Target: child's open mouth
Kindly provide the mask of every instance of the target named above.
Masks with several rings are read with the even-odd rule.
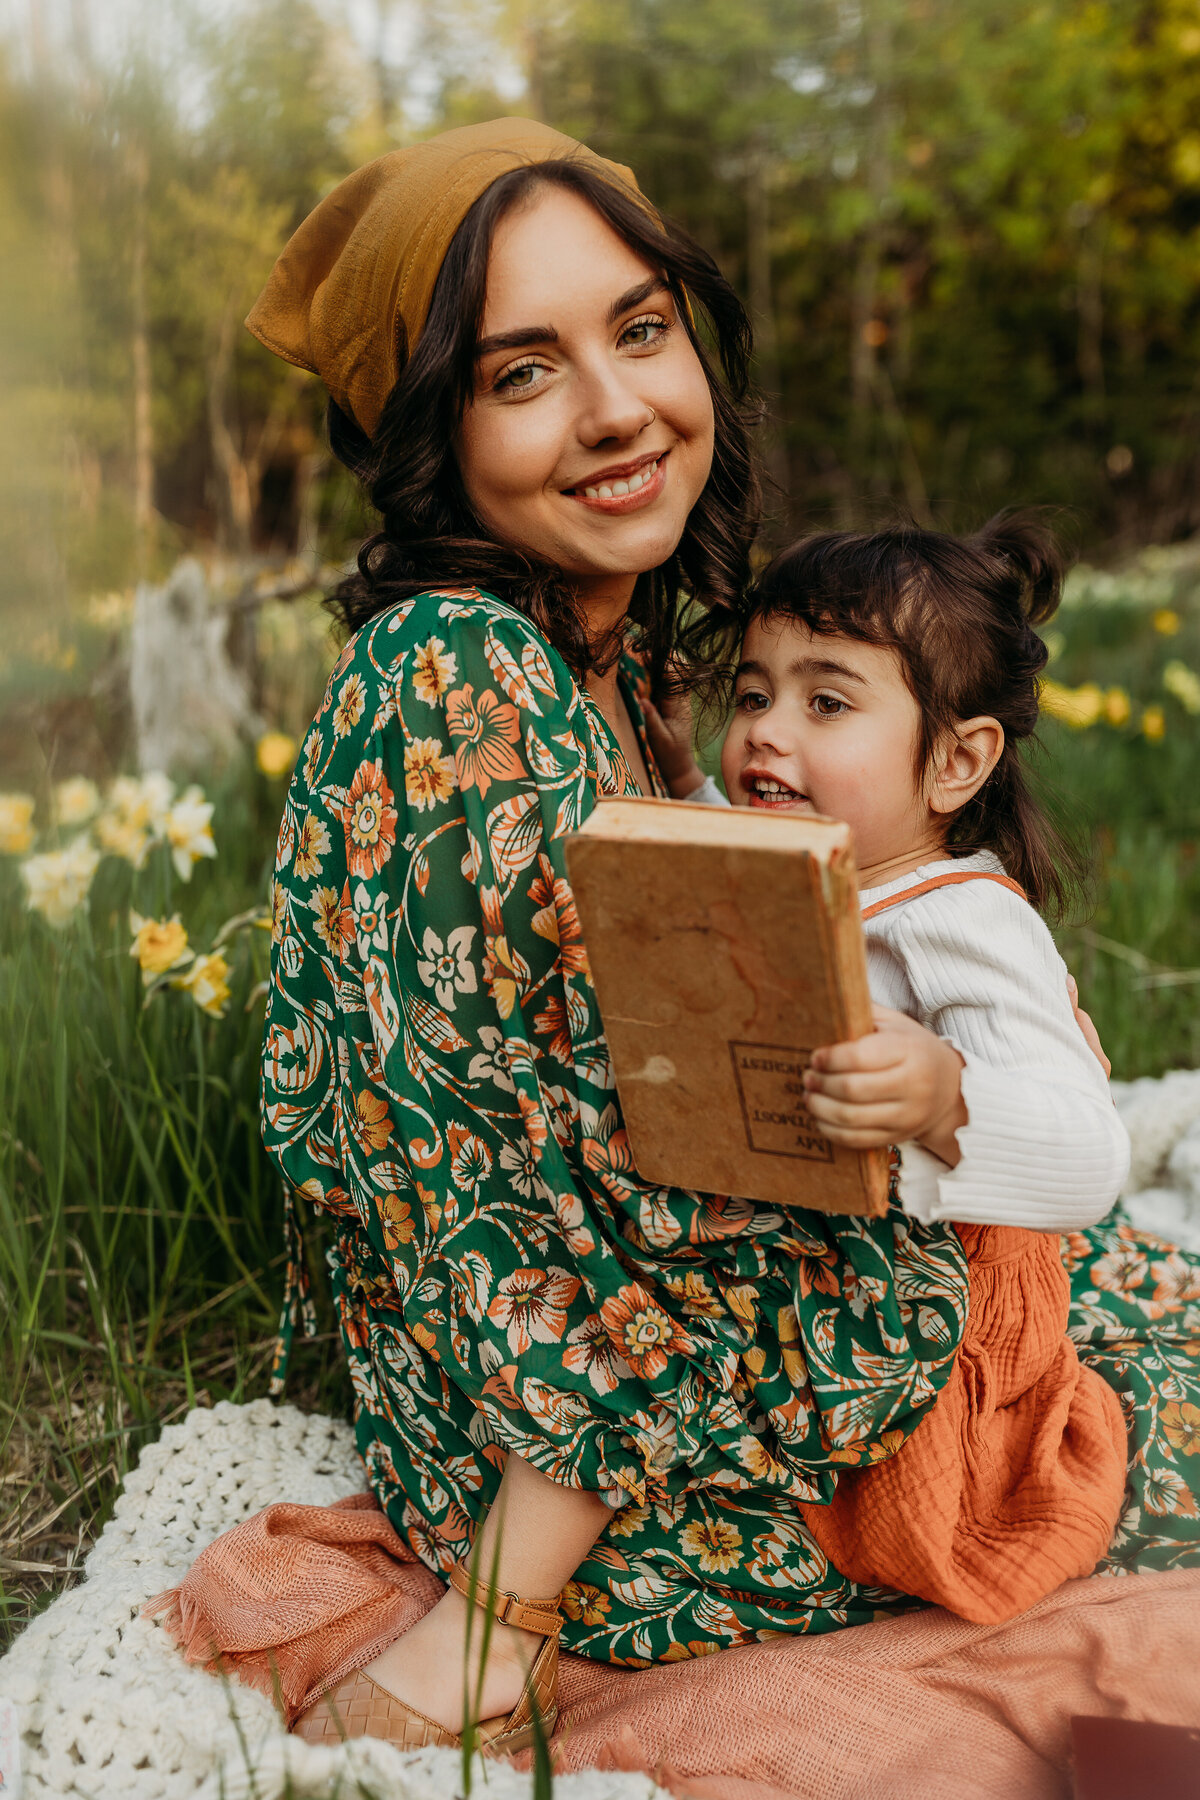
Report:
[[[807,796],[775,778],[754,774],[743,776],[743,784],[747,791],[750,806],[763,809],[788,809],[811,804]]]

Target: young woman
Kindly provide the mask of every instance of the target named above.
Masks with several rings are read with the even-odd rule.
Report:
[[[332,1281],[357,1399],[358,1438],[376,1497],[413,1552],[450,1582],[436,1607],[394,1644],[362,1643],[328,1668],[334,1691],[298,1721],[307,1737],[371,1730],[407,1744],[458,1741],[471,1584],[460,1565],[478,1534],[481,1569],[508,1595],[483,1674],[479,1711],[494,1749],[527,1742],[533,1698],[553,1723],[556,1640],[598,1659],[645,1665],[782,1633],[831,1630],[912,1606],[914,1590],[848,1577],[821,1548],[819,1522],[840,1485],[885,1467],[950,1388],[978,1284],[961,1237],[946,1223],[846,1220],[648,1186],[632,1168],[565,868],[562,842],[602,794],[660,793],[641,704],[681,644],[680,595],[730,606],[744,583],[756,508],[742,421],[749,336],[744,312],[709,258],[658,217],[627,174],[545,127],[508,119],[445,135],[361,169],[323,202],[291,241],[248,323],[265,344],[326,380],[334,448],[363,478],[382,521],[341,601],[349,640],[305,744],[280,827],[263,1091],[266,1142],[291,1188],[335,1218]],[[1044,1561],[1043,1586],[1090,1568],[1106,1548],[1115,1512],[1107,1463],[1091,1539]],[[722,375],[702,345],[700,322],[712,331]]]

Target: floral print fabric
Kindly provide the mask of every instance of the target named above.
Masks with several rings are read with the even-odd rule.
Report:
[[[1200,1260],[1134,1228],[1118,1210],[1099,1227],[1063,1240],[1073,1295],[1069,1331],[1082,1359],[1098,1371],[1119,1396],[1129,1431],[1130,1448],[1125,1507],[1102,1571],[1113,1573],[1200,1565]]]
[[[279,836],[263,1090],[264,1134],[288,1184],[336,1219],[332,1280],[356,1395],[358,1438],[377,1497],[419,1558],[443,1572],[466,1551],[512,1449],[557,1481],[602,1493],[615,1514],[565,1595],[567,1649],[632,1664],[694,1655],[756,1637],[859,1623],[914,1602],[849,1582],[827,1563],[802,1525],[794,1502],[828,1500],[839,1471],[892,1455],[945,1384],[962,1336],[968,1287],[964,1252],[952,1227],[917,1225],[894,1208],[884,1220],[849,1220],[648,1185],[633,1170],[565,866],[564,842],[601,795],[637,791],[603,716],[527,620],[485,594],[418,595],[371,620],[342,653],[293,779]],[[639,669],[626,659],[626,698],[640,732]]]

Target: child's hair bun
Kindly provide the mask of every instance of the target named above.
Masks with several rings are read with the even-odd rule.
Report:
[[[1018,602],[1029,624],[1035,627],[1049,619],[1059,607],[1068,560],[1044,512],[1036,509],[1010,509],[997,514],[974,535],[977,546],[1002,558],[1008,564],[1019,587]]]

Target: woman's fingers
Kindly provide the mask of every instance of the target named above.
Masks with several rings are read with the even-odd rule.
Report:
[[[1081,1007],[1077,984],[1073,976],[1068,975],[1067,987],[1077,1024],[1088,1046],[1103,1068],[1106,1077],[1111,1077],[1111,1063],[1104,1050],[1096,1028],[1089,1014]]]

